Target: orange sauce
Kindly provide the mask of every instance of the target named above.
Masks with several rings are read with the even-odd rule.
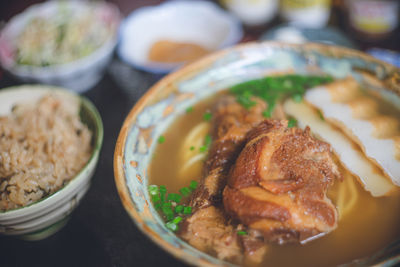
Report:
[[[161,40],[154,43],[150,49],[148,56],[148,59],[151,61],[165,63],[169,63],[190,62],[202,57],[211,52],[211,51],[197,44],[193,43],[185,43],[177,42],[166,40]]]

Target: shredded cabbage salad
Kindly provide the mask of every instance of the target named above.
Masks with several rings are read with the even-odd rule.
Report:
[[[49,16],[36,16],[29,20],[17,39],[16,46],[16,62],[22,65],[45,66],[68,63],[86,56],[90,54],[100,47],[111,37],[112,29],[106,22],[102,20],[98,14],[89,8],[79,9],[80,10],[73,9],[67,4],[60,4],[56,12]]]

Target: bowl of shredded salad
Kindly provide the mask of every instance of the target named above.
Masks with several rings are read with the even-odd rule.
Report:
[[[25,82],[36,82],[62,86],[78,92],[86,91],[95,85],[101,78],[105,68],[110,60],[117,41],[117,32],[120,20],[120,14],[118,8],[111,3],[82,1],[64,1],[51,1],[34,5],[12,18],[3,29],[0,34],[0,63],[5,70]]]

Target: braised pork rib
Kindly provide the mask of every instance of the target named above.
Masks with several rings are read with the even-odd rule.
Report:
[[[189,202],[195,212],[185,220],[179,234],[185,240],[195,247],[223,259],[239,263],[245,258],[260,262],[266,250],[266,242],[276,242],[282,244],[288,242],[302,242],[333,230],[337,224],[337,211],[326,195],[327,189],[340,175],[332,159],[329,145],[312,137],[308,129],[287,128],[287,122],[279,109],[272,115],[278,120],[265,120],[261,113],[267,108],[263,101],[255,100],[257,104],[250,109],[246,109],[235,101],[235,97],[223,95],[214,106],[211,136],[213,140],[204,169],[203,177]],[[246,230],[247,234],[242,236],[237,234],[238,230]]]

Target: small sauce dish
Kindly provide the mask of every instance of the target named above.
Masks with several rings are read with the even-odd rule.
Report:
[[[171,1],[157,6],[152,6],[140,8],[131,13],[122,23],[120,29],[120,43],[117,49],[118,54],[123,61],[136,68],[154,73],[167,73],[179,67],[184,64],[200,57],[210,52],[234,45],[241,40],[243,33],[240,22],[233,16],[223,10],[214,3],[205,1]]]

